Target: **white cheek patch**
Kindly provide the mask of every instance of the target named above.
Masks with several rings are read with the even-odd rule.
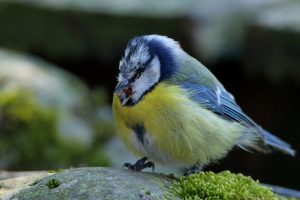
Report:
[[[140,99],[142,95],[158,82],[160,77],[160,63],[158,58],[156,57],[154,57],[150,64],[142,74],[140,78],[135,81],[132,85],[133,90],[132,101],[135,103]]]

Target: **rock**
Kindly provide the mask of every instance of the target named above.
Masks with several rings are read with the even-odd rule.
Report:
[[[189,175],[191,176],[178,178],[161,174],[144,172],[134,172],[130,170],[98,167],[78,168],[65,170],[52,174],[44,172],[34,174],[22,177],[9,179],[0,181],[0,198],[4,200],[42,200],[46,199],[57,200],[65,199],[96,200],[106,200],[129,199],[135,200],[186,199],[212,199],[216,200],[231,199],[264,199],[275,200],[284,198],[273,193],[271,188],[263,186],[257,181],[254,180],[250,177],[225,171],[219,173],[205,172]],[[299,195],[299,192],[290,190],[285,188],[280,188],[288,196]]]
[[[78,162],[83,163],[101,165],[107,165],[107,160],[100,148],[104,138],[108,137],[114,133],[110,106],[107,103],[105,90],[99,90],[95,93],[88,88],[82,81],[63,70],[42,60],[32,56],[18,53],[0,48],[0,128],[1,132],[0,139],[0,168],[5,169],[17,169],[22,166],[22,170],[37,169],[62,168],[76,165]]]
[[[26,175],[25,176],[23,172],[23,176],[15,178],[12,178],[5,180],[0,181],[0,197],[2,200],[7,199],[11,199],[12,195],[23,189],[28,188],[29,188],[31,183],[33,183],[41,178],[49,175],[49,173],[45,172],[35,172],[33,173],[26,173]]]
[[[43,171],[7,171],[1,170],[0,173],[0,180],[9,179],[20,177],[29,176],[38,174],[47,173]]]
[[[62,171],[48,176],[44,174],[30,176],[19,178],[0,181],[2,187],[0,190],[0,194],[3,194],[2,199],[7,200],[34,200],[40,200],[49,199],[53,200],[68,199],[82,199],[80,200],[95,199],[107,200],[114,199],[134,199],[149,200],[162,199],[166,192],[166,188],[170,185],[173,180],[172,178],[162,175],[151,173],[145,173],[133,172],[128,170],[105,168],[76,168]],[[10,184],[17,181],[19,185],[17,189],[11,190],[5,188],[10,188]]]

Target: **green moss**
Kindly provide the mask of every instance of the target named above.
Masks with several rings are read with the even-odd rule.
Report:
[[[51,189],[56,188],[60,186],[61,182],[59,180],[52,178],[54,179],[50,179],[46,184],[50,190]]]
[[[264,199],[273,200],[281,198],[273,193],[270,188],[265,187],[259,184],[259,182],[252,179],[241,174],[234,174],[227,171],[218,173],[208,172],[203,172],[198,174],[194,174],[187,177],[182,177],[177,181],[170,187],[170,193],[183,199],[194,199],[192,200],[201,199],[227,200],[236,199]]]
[[[48,149],[55,142],[56,136],[56,116],[55,111],[51,111],[50,109],[46,109],[36,101],[30,93],[23,90],[11,90],[0,93],[0,105],[1,133],[0,152],[2,161],[6,161],[11,166],[21,165],[19,166],[25,169],[28,169],[26,165],[31,161],[31,165],[41,166]]]
[[[108,159],[100,148],[102,146],[99,142],[95,148],[94,144],[87,148],[79,148],[78,145],[68,145],[64,143],[59,135],[57,126],[59,118],[57,110],[54,108],[44,106],[32,95],[30,91],[18,89],[3,91],[0,92],[0,122],[1,126],[0,145],[0,162],[5,163],[7,168],[13,170],[50,169],[48,168],[57,169],[75,166],[79,163],[85,163],[88,165],[108,165]],[[97,146],[98,150],[95,150]]]

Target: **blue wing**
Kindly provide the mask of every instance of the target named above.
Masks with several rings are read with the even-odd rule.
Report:
[[[186,83],[181,86],[186,89],[190,92],[192,99],[199,103],[207,109],[208,109],[227,120],[239,122],[245,126],[256,130],[256,134],[258,134],[262,140],[264,145],[258,145],[259,149],[263,151],[268,152],[267,145],[282,151],[291,155],[295,155],[295,151],[289,147],[291,146],[279,138],[275,136],[263,129],[258,125],[242,111],[235,101],[234,97],[224,89],[220,87],[210,88],[203,86],[191,83]]]
[[[217,88],[213,89],[195,84],[191,83],[186,83],[181,86],[191,92],[191,97],[197,102],[198,102],[206,108],[226,119],[228,120],[235,121],[241,123],[246,126],[253,127],[257,127],[256,123],[246,115],[236,103],[233,96],[225,90],[222,88]]]

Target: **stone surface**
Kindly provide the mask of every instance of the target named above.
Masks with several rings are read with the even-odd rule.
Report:
[[[123,199],[142,200],[179,199],[180,197],[190,199],[199,199],[202,195],[207,196],[213,199],[227,199],[225,196],[232,198],[234,195],[238,198],[244,195],[249,196],[265,197],[268,199],[277,199],[277,196],[270,192],[272,191],[263,187],[256,181],[241,174],[235,174],[228,171],[217,173],[209,172],[205,172],[187,177],[182,177],[177,179],[173,176],[167,176],[162,174],[145,172],[134,172],[130,170],[98,167],[88,167],[84,168],[75,168],[53,172],[7,172],[5,173],[13,176],[18,175],[23,175],[22,177],[10,178],[0,181],[0,200],[43,200],[47,199],[56,200],[78,200],[116,200]],[[271,187],[275,193],[288,196],[300,197],[300,192],[293,190],[276,186],[268,185],[266,187]],[[279,199],[286,199],[283,197]]]
[[[33,175],[47,173],[43,171],[9,171],[1,170],[0,173],[0,181],[2,180],[16,178],[20,177],[29,176]]]
[[[140,173],[122,169],[98,168],[76,168],[62,171],[48,176],[44,173],[25,177],[0,181],[1,186],[0,193],[3,200],[11,200],[15,199],[22,200],[40,200],[49,199],[53,200],[60,199],[79,199],[83,200],[90,199],[136,199],[149,200],[162,199],[166,193],[165,188],[174,180],[166,176],[152,173]],[[10,190],[4,188],[11,188],[10,186],[16,182],[18,182],[17,188]]]
[[[32,173],[28,172],[29,173],[23,173],[23,176],[15,178],[8,178],[10,179],[0,181],[0,199],[11,199],[13,194],[19,193],[17,192],[26,188],[30,188],[30,184],[41,178],[49,175],[49,173],[47,172],[36,172]]]
[[[63,168],[80,163],[85,163],[99,165],[107,165],[106,159],[100,149],[102,143],[102,139],[110,136],[114,131],[112,121],[112,116],[110,107],[106,98],[106,91],[103,89],[96,92],[89,89],[85,83],[76,77],[54,65],[32,56],[0,48],[0,119],[1,123],[0,148],[0,169],[19,170],[42,169]],[[54,162],[58,166],[52,166]]]

